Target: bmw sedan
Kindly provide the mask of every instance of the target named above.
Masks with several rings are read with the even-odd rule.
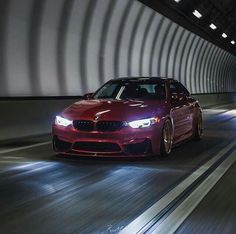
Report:
[[[108,156],[126,157],[133,156],[138,157],[154,155],[159,155],[166,156],[170,154],[173,146],[182,142],[188,139],[201,139],[203,130],[202,117],[202,111],[198,101],[193,98],[185,87],[179,82],[173,79],[169,79],[157,77],[132,77],[130,78],[122,78],[110,80],[94,93],[85,94],[83,99],[73,104],[60,113],[55,119],[53,126],[53,146],[55,151],[61,154],[71,155],[92,156],[99,156],[103,157]]]

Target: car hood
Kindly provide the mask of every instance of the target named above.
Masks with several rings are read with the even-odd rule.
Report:
[[[109,100],[83,100],[75,103],[66,109],[62,112],[62,116],[69,119],[92,120],[98,119],[101,120],[126,121],[157,116],[161,117],[165,105],[165,101],[151,100],[146,101],[128,100]]]

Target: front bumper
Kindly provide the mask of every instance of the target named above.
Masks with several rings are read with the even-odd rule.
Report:
[[[53,125],[53,146],[55,151],[60,153],[73,155],[88,156],[107,157],[111,156],[124,157],[132,156],[139,157],[159,154],[161,133],[160,126],[156,125],[149,128],[137,129],[133,129],[129,127],[124,128],[120,130],[113,132],[99,132],[95,131],[91,132],[79,131],[72,127],[64,127]]]

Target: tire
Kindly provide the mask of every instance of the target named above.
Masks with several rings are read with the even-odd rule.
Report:
[[[198,141],[202,139],[203,133],[203,125],[202,114],[200,113],[197,119],[195,126],[194,136],[194,140]]]
[[[163,157],[169,156],[171,153],[172,148],[173,144],[173,134],[171,121],[168,119],[167,119],[164,124],[163,126],[161,140],[160,152],[160,156]]]

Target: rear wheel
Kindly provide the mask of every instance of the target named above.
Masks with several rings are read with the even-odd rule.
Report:
[[[197,140],[201,140],[203,135],[203,125],[202,114],[200,113],[197,119],[195,127],[194,135],[194,139]]]
[[[169,120],[170,119],[166,120],[163,127],[161,140],[160,155],[162,156],[166,156],[170,155],[172,149],[173,141],[173,134],[171,121]]]

